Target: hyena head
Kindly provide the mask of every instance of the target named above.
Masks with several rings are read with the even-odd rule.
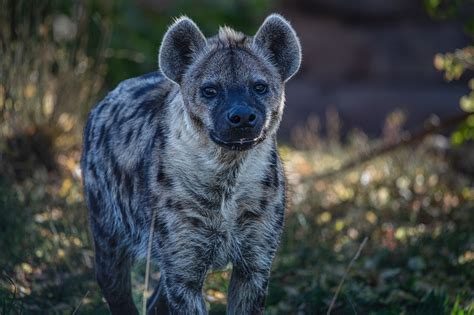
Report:
[[[211,143],[230,150],[248,150],[275,133],[280,123],[284,104],[284,84],[299,68],[301,60],[301,47],[296,33],[287,21],[279,15],[273,14],[266,19],[253,37],[235,31],[227,27],[221,27],[217,36],[206,39],[194,22],[186,17],[178,19],[169,29],[165,35],[159,52],[159,64],[162,72],[166,77],[179,85],[185,107],[187,122],[198,130],[199,137],[205,137]]]

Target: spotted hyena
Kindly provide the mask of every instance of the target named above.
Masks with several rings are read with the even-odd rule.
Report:
[[[276,134],[283,112],[285,82],[298,70],[301,59],[301,50],[298,38],[289,23],[281,16],[273,14],[266,19],[254,36],[248,36],[227,27],[220,28],[217,36],[206,38],[192,20],[185,17],[176,20],[164,36],[159,55],[160,71],[124,81],[93,109],[85,126],[83,153],[81,164],[95,247],[95,261],[97,281],[113,314],[138,314],[132,299],[130,269],[132,262],[147,257],[149,243],[152,260],[159,266],[161,274],[159,284],[148,303],[148,313],[207,314],[202,288],[208,271],[232,264],[227,310],[229,314],[262,314],[272,262],[277,249],[284,221],[285,200],[285,180],[282,165],[277,151]]]

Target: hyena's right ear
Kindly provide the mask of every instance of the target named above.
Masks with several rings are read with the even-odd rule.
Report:
[[[163,74],[169,79],[179,84],[186,69],[192,62],[194,54],[198,52],[207,45],[206,39],[195,23],[190,19],[186,17],[181,17],[172,24],[164,36],[159,53],[159,66]]]
[[[287,20],[278,14],[272,14],[266,18],[254,37],[253,43],[257,48],[262,49],[279,71],[282,79],[285,82],[291,78],[297,71],[299,69],[302,57],[300,43],[295,31]]]

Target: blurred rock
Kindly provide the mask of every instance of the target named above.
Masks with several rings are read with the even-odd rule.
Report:
[[[453,146],[447,153],[448,160],[449,160],[452,167],[464,175],[468,175],[472,178],[474,178],[474,143],[466,143],[460,146]]]
[[[459,114],[461,110],[458,105],[459,98],[466,93],[463,87],[444,84],[421,84],[409,83],[393,85],[388,83],[366,82],[343,83],[330,85],[324,87],[316,83],[312,83],[300,78],[296,78],[288,83],[287,90],[287,105],[282,123],[280,134],[283,139],[288,139],[288,134],[294,127],[305,123],[307,117],[320,116],[322,129],[325,129],[326,122],[324,118],[327,110],[330,106],[334,107],[339,113],[342,123],[343,130],[347,131],[354,128],[360,129],[372,136],[380,136],[382,131],[386,116],[397,109],[401,109],[406,116],[405,129],[419,129],[423,124],[433,113],[441,118]]]
[[[58,132],[48,126],[32,126],[14,134],[6,139],[6,147],[1,157],[2,161],[0,168],[1,173],[10,179],[21,181],[33,176],[36,171],[41,170],[45,170],[49,172],[57,170],[57,166],[55,156],[54,141]]]
[[[77,26],[68,16],[61,14],[54,16],[53,25],[53,34],[54,40],[58,42],[63,41],[68,41],[72,40],[76,37],[77,31]]]
[[[368,18],[382,18],[397,17],[401,15],[413,15],[420,12],[420,6],[417,1],[407,0],[387,0],[383,1],[375,0],[361,0],[357,1],[335,0],[297,0],[295,1],[291,1],[291,3],[304,8],[318,12],[332,13],[334,15],[349,17]],[[291,5],[289,0],[285,4]]]
[[[451,51],[467,45],[468,40],[463,32],[462,25],[450,22],[436,22],[431,20],[423,10],[422,3],[406,0],[390,0],[386,1],[366,0],[354,2],[338,0],[334,1],[326,0],[284,1],[279,11],[289,19],[300,37],[303,48],[303,63],[300,71],[287,87],[287,107],[280,134],[284,139],[288,139],[293,127],[304,123],[308,117],[316,115],[321,117],[324,125],[324,114],[329,106],[334,106],[340,113],[344,130],[356,127],[374,136],[380,136],[386,115],[398,108],[402,109],[407,116],[406,128],[411,129],[416,128],[432,114],[437,114],[441,119],[459,113],[459,98],[468,92],[466,82],[444,82],[442,73],[436,71],[432,63],[435,53]]]

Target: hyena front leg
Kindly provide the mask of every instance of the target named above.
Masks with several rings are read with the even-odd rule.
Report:
[[[138,314],[132,298],[130,269],[131,265],[131,260],[124,248],[120,244],[122,238],[110,231],[110,227],[104,219],[101,214],[107,210],[99,192],[88,191],[87,195],[90,209],[90,214],[91,228],[94,240],[95,254],[95,266],[96,278],[104,297],[108,304],[112,314]]]
[[[182,256],[178,255],[170,256],[169,263],[165,265],[161,264],[160,266],[162,282],[166,297],[166,304],[170,314],[191,314],[202,315],[207,314],[207,308],[202,293],[202,289],[208,268],[204,262],[191,252],[181,249],[178,251],[190,253]],[[155,307],[158,308],[164,308],[164,300],[159,300]],[[181,256],[176,259],[176,256]]]
[[[253,214],[242,226],[239,254],[233,262],[233,268],[228,295],[227,314],[234,315],[246,315],[263,314],[267,292],[272,263],[279,241],[282,229],[283,217],[283,208],[280,208],[278,214],[265,224],[259,220],[255,220]]]
[[[165,315],[170,314],[164,286],[164,279],[161,275],[159,282],[152,295],[147,302],[147,315]]]
[[[127,257],[124,251],[114,250],[116,251],[105,249],[96,241],[96,251],[95,255],[96,269],[96,278],[104,297],[108,304],[112,314],[138,314],[132,298],[130,269],[131,265],[130,258]]]
[[[158,247],[160,272],[161,272],[159,297],[151,307],[151,309],[168,309],[170,314],[197,314],[195,315],[207,314],[206,305],[202,293],[202,289],[209,267],[212,256],[212,251],[204,230],[192,225],[198,223],[189,220],[185,217],[177,218],[175,212],[172,213],[162,210],[156,219],[157,243]]]
[[[234,315],[246,315],[263,314],[269,277],[270,273],[271,264],[264,267],[260,270],[251,270],[238,265],[234,265],[231,278],[228,297],[227,314]]]

